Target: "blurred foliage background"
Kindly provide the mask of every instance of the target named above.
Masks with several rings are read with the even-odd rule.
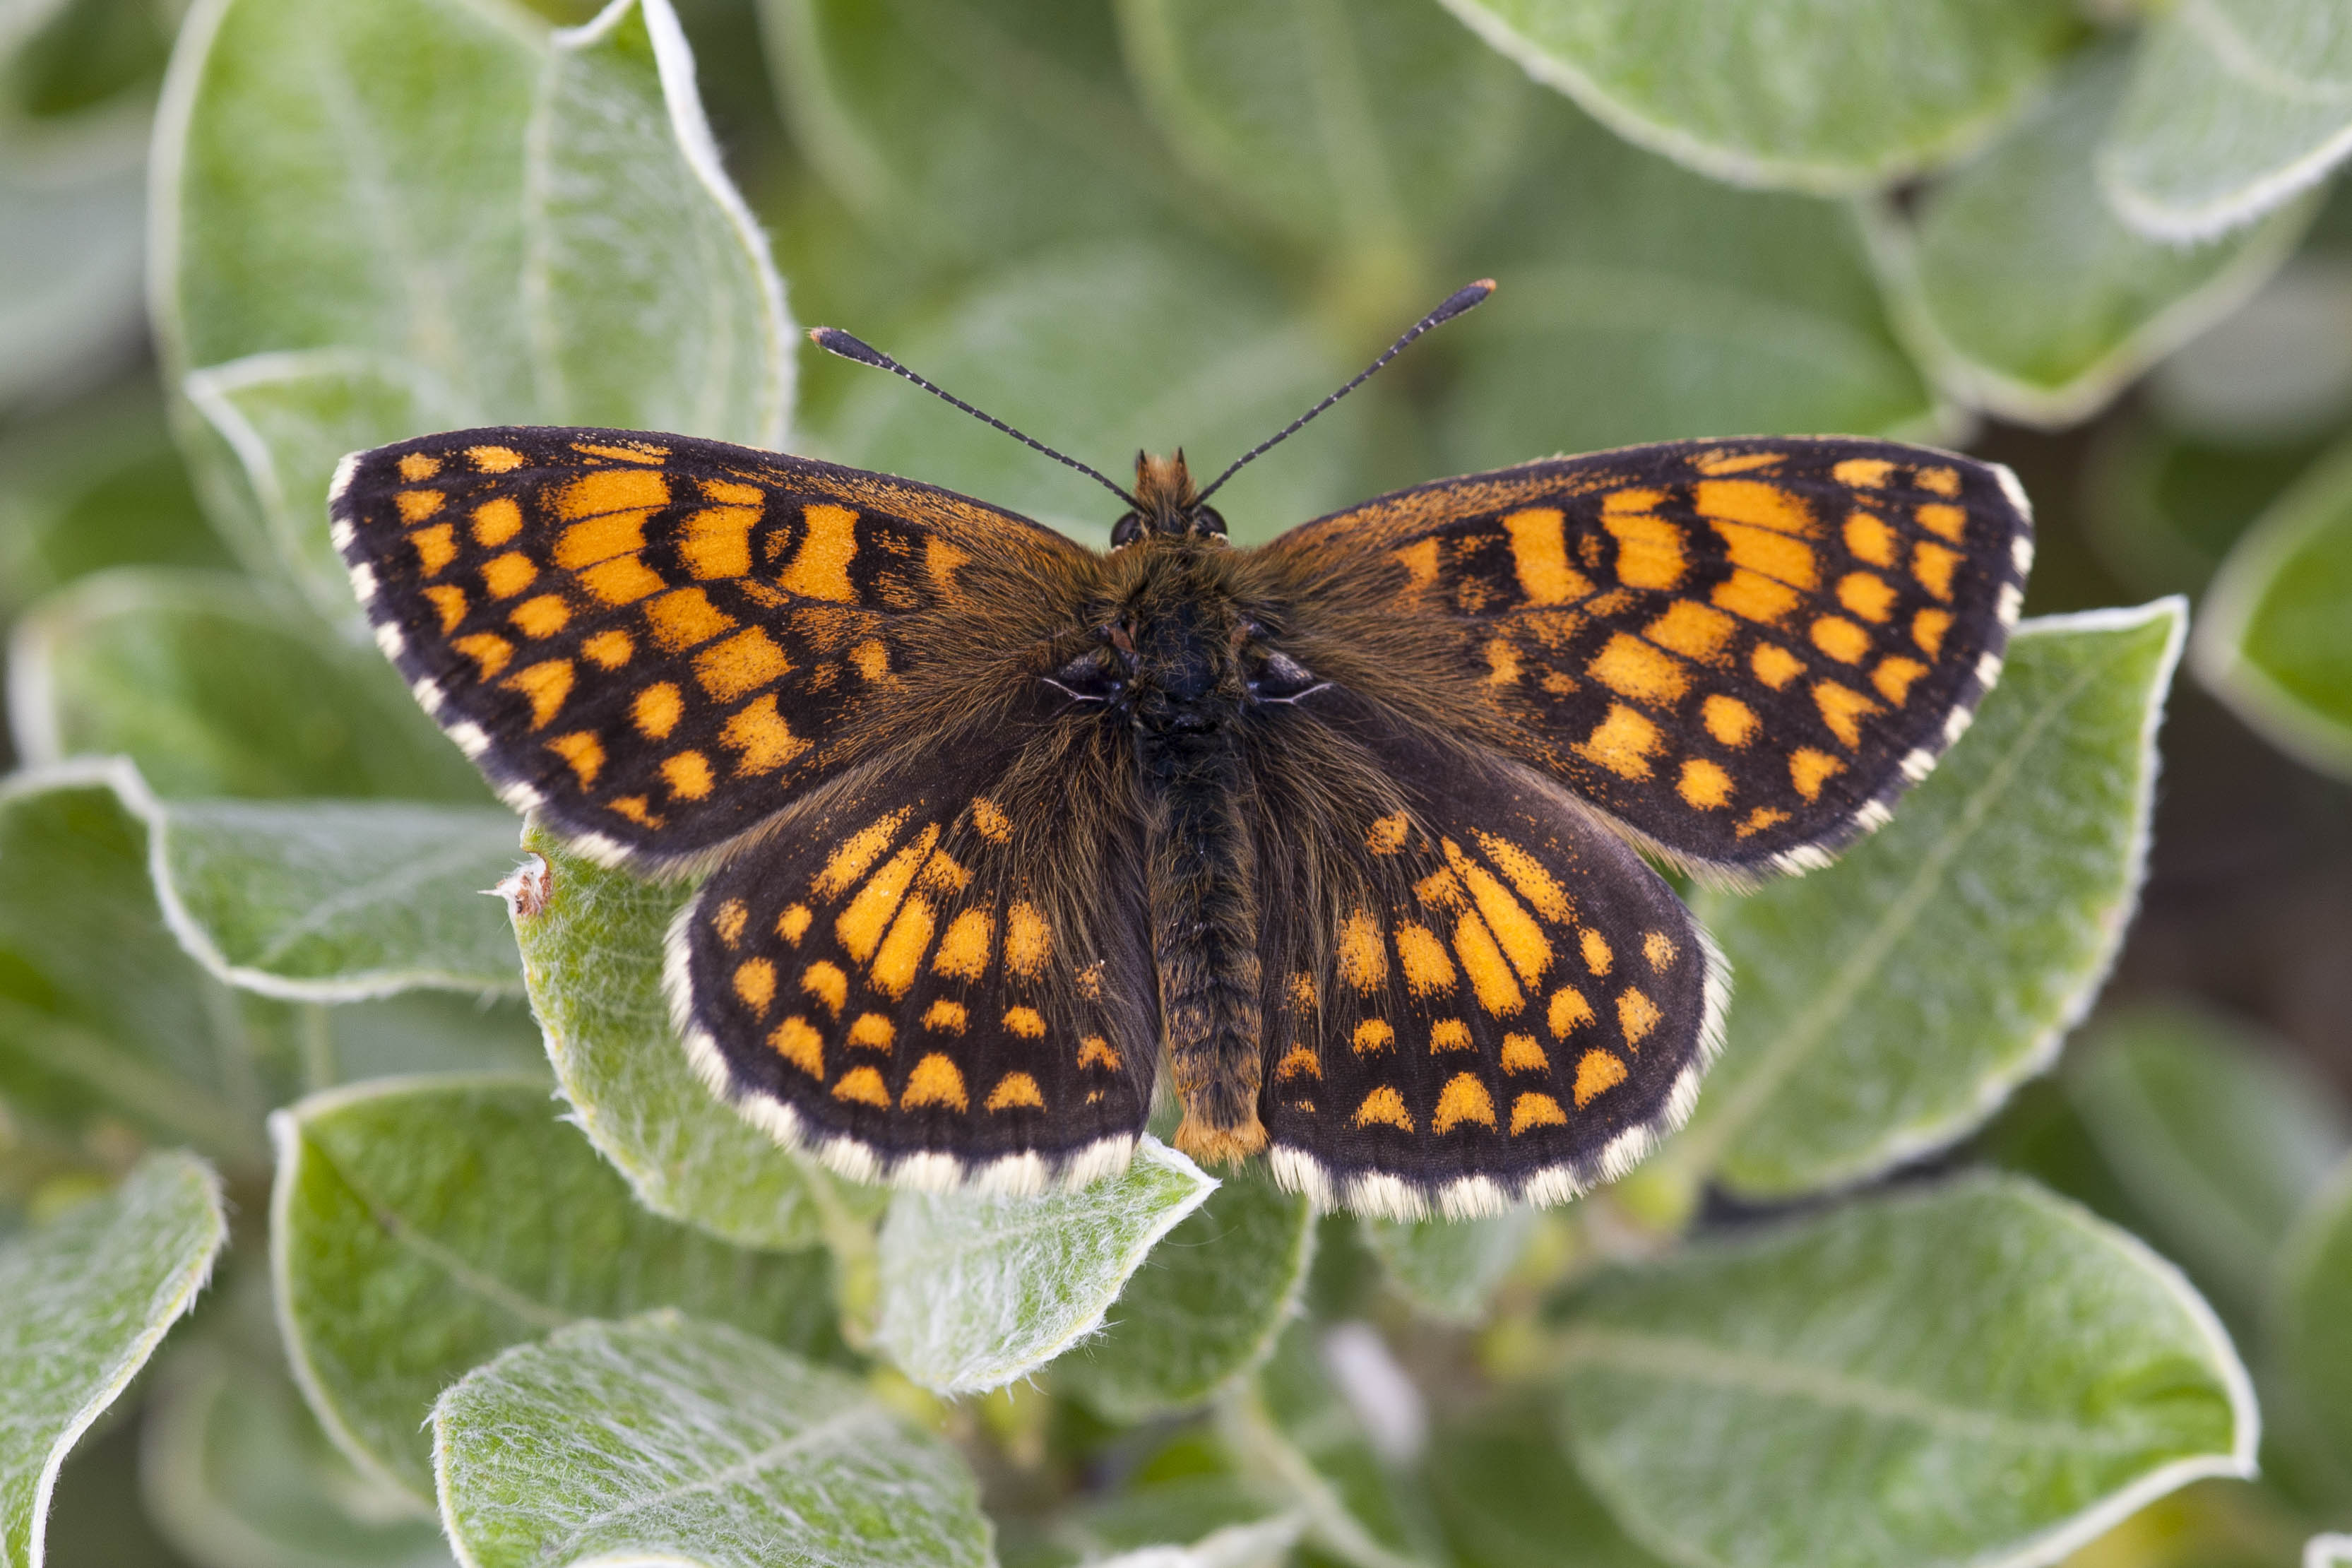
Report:
[[[2296,1314],[2298,1281],[2352,1279],[2334,1252],[2352,1123],[2352,200],[2329,175],[2352,142],[2352,20],[2334,0],[678,0],[717,147],[773,254],[791,321],[845,326],[1007,421],[1111,471],[1145,445],[1219,467],[1349,374],[1423,309],[1475,276],[1501,289],[1224,492],[1237,543],[1397,485],[1557,452],[1696,435],[1843,430],[1963,447],[2018,470],[2041,522],[2030,616],[2189,595],[2197,629],[2167,714],[2145,886],[2094,1017],[1965,1151],[2078,1199],[2181,1263],[2229,1324],[2266,1395],[2265,1479],[2204,1482],[2156,1502],[2075,1553],[2087,1565],[2293,1562],[2312,1531],[2352,1522],[2352,1364]],[[1109,520],[1093,486],[888,378],[803,350],[796,386],[728,361],[728,343],[787,325],[709,214],[614,241],[697,253],[700,270],[627,269],[573,342],[526,322],[538,384],[503,359],[499,299],[452,309],[430,384],[384,376],[353,301],[387,239],[412,239],[457,295],[508,234],[455,205],[384,220],[364,179],[303,150],[383,78],[494,68],[301,20],[302,5],[0,0],[0,615],[10,619],[9,761],[128,752],[167,798],[396,798],[480,809],[488,797],[352,637],[340,572],[319,563],[320,464],[394,403],[436,425],[679,411],[732,374],[728,435],[918,477],[1026,511],[1099,543]],[[237,1226],[260,1224],[258,1110],[368,1071],[534,1063],[528,1020],[419,992],[359,1007],[185,997],[286,1046],[213,1128],[103,1110],[42,1078],[34,1016],[56,1000],[26,899],[99,874],[65,854],[31,884],[29,843],[107,828],[21,826],[0,993],[0,1228],[26,1226],[120,1174],[149,1142],[193,1142],[229,1173]],[[224,1290],[211,1339],[94,1432],[66,1473],[49,1549],[58,1563],[434,1561],[432,1531],[352,1532],[382,1500],[272,1502],[264,1448],[236,1476],[200,1475],[205,1421],[233,1419],[294,1456],[321,1447],[290,1387],[223,1370],[273,1352],[251,1285]],[[1149,1452],[1068,1403],[966,1406],[960,1428],[1002,1524],[1128,1480],[1215,1471],[1185,1431]],[[1554,1561],[1490,1493],[1560,1488],[1503,1413],[1455,1447],[1435,1480],[1444,1550],[1466,1563]],[[1582,1243],[1556,1226],[1530,1240],[1485,1330],[1396,1328],[1396,1348],[1433,1400],[1528,1352],[1546,1268]],[[163,84],[183,26],[249,28],[244,68],[301,85],[181,138]],[[1370,1253],[1327,1227],[1309,1297],[1355,1301],[1379,1275]],[[1655,1191],[1625,1205],[1730,1224],[1758,1194]],[[221,1524],[225,1494],[257,1510],[326,1510],[262,1548]],[[1649,1562],[1588,1499],[1578,1561]],[[478,126],[427,125],[383,157],[453,155]],[[660,388],[623,380],[688,338]],[[576,200],[601,200],[590,116]],[[310,198],[317,228],[254,226]],[[118,934],[152,919],[124,905],[87,928]],[[678,277],[717,279],[707,300],[663,294]],[[593,7],[543,0],[547,22],[580,25]],[[1095,1545],[1160,1539],[1129,1517]]]

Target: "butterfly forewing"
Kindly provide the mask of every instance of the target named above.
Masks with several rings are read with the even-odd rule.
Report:
[[[1100,732],[1040,718],[955,735],[833,784],[730,861],[706,883],[672,932],[668,980],[681,1033],[706,1079],[783,1142],[811,1149],[846,1174],[930,1188],[975,1183],[1009,1193],[1086,1178],[1123,1165],[1148,1112],[1159,1040],[1132,815],[1067,808],[1054,797],[1077,779],[1101,777]]]
[[[2022,495],[2005,469],[1958,456],[1889,443],[1834,437],[1683,442],[1549,461],[1405,490],[1299,528],[1268,548],[1275,556],[1352,560],[1392,586],[1388,608],[1397,618],[1451,629],[1450,658],[1472,677],[1464,725],[1542,768],[1669,857],[1734,874],[1809,868],[1885,818],[1890,802],[1930,769],[1995,677],[2031,560],[2031,523]]]
[[[1622,1173],[1687,1113],[1719,1026],[1723,978],[1703,934],[1667,885],[1618,836],[1528,767],[1475,753],[1391,720],[1360,700],[1341,695],[1319,706],[1317,720],[1390,784],[1389,798],[1289,827],[1327,840],[1318,853],[1281,860],[1265,885],[1268,1064],[1262,1105],[1276,1173],[1325,1205],[1400,1215],[1481,1214],[1516,1201],[1557,1202]]]
[[[380,640],[428,709],[506,795],[602,858],[655,864],[689,860],[745,832],[849,756],[881,725],[919,659],[904,635],[909,623],[957,602],[978,555],[1002,567],[1084,552],[1040,526],[940,490],[817,462],[686,437],[583,429],[493,428],[449,433],[370,451],[352,460],[331,502],[335,535]]]

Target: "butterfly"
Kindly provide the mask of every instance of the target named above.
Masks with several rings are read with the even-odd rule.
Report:
[[[333,534],[379,641],[425,706],[503,795],[600,863],[703,879],[669,933],[666,982],[696,1069],[754,1123],[854,1178],[1018,1194],[1123,1169],[1163,1091],[1181,1107],[1174,1146],[1208,1163],[1265,1154],[1276,1179],[1321,1205],[1406,1217],[1559,1202],[1622,1173],[1687,1115],[1719,1036],[1729,980],[1708,939],[1649,859],[1735,885],[1823,866],[1927,773],[1996,679],[2032,554],[2029,504],[2007,469],[1941,450],[1836,436],[1680,441],[1541,461],[1399,490],[1237,550],[1208,497],[1225,478],[1362,382],[1362,375],[1199,489],[1181,458],[1139,456],[1133,491],[1034,441],[1127,501],[1106,553],[986,502],[883,474],[687,437],[584,428],[480,428],[413,439],[345,458],[330,501]],[[820,328],[819,343],[947,394],[849,335]],[[1484,283],[1458,292],[1376,362],[1486,295]]]

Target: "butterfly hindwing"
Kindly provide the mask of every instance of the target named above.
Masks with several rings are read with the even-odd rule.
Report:
[[[1050,721],[963,734],[834,784],[712,875],[673,928],[667,979],[681,1033],[707,1080],[771,1133],[857,1178],[940,1189],[968,1183],[1006,1193],[1082,1180],[1123,1166],[1149,1110],[1159,1039],[1132,819],[1063,807],[1055,794],[1097,773],[1094,732],[1053,729]]]
[[[1266,888],[1265,1070],[1261,1108],[1276,1173],[1322,1205],[1405,1216],[1434,1212],[1462,1217],[1519,1201],[1554,1204],[1623,1172],[1687,1114],[1719,1028],[1725,979],[1704,935],[1670,888],[1616,834],[1530,769],[1421,735],[1350,694],[1332,693],[1300,709],[1388,782],[1388,795],[1286,826],[1328,839],[1312,856],[1286,858]]]
[[[1854,437],[1758,438],[1672,443],[1547,461],[1401,491],[1299,528],[1267,548],[1277,558],[1355,563],[1391,583],[1391,614],[1450,633],[1447,658],[1475,675],[1474,712],[1496,744],[1540,767],[1671,858],[1735,875],[1809,868],[1885,819],[1891,801],[1929,770],[1996,677],[2032,556],[2030,512],[2008,470],[1954,454]]]
[[[929,615],[953,610],[974,572],[1021,570],[1084,552],[1036,524],[941,490],[822,463],[689,437],[584,429],[489,428],[426,437],[347,458],[331,503],[334,534],[378,637],[426,707],[512,804],[530,809],[597,858],[655,865],[688,861],[752,827],[856,751],[919,660],[908,631]]]

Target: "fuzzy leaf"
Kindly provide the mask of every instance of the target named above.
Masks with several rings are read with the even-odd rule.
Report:
[[[1630,1534],[1673,1561],[1754,1568],[2051,1563],[2150,1500],[2201,1476],[2250,1476],[2258,1424],[2251,1387],[2226,1334],[2179,1273],[2128,1235],[2021,1181],[1979,1178],[1850,1205],[1744,1239],[1695,1247],[1667,1262],[1601,1277],[1567,1303],[1565,1397],[1569,1439],[1581,1471]]]
[[[1094,1332],[1153,1247],[1218,1185],[1188,1159],[1147,1136],[1126,1171],[1076,1190],[1023,1198],[901,1193],[893,1199],[879,1238],[879,1306],[876,1342],[913,1382],[944,1394],[968,1394],[1001,1386],[1033,1373]]]
[[[2268,1048],[2252,1029],[2185,1007],[2145,1007],[2106,1018],[2068,1054],[2066,1095],[2098,1153],[2155,1237],[2236,1321],[2252,1321],[2262,1306],[2272,1260],[2305,1201],[2352,1142],[2352,1131],[2331,1090],[2283,1047]]]
[[[226,1237],[227,1223],[215,1178],[202,1162],[184,1152],[149,1155],[113,1193],[75,1207],[45,1226],[0,1244],[0,1562],[40,1568],[51,1493],[67,1454],[147,1362],[171,1324],[190,1309]]]
[[[665,932],[691,889],[646,881],[570,854],[535,824],[525,834],[524,847],[546,865],[546,902],[536,914],[514,913],[514,928],[524,956],[524,975],[560,1084],[580,1127],[648,1208],[744,1247],[799,1247],[879,1215],[888,1195],[881,1189],[845,1184],[785,1150],[725,1106],[694,1076],[660,988]]]
[[[2074,12],[2053,0],[1937,0],[1917,4],[1852,4],[1835,0],[1445,0],[1452,11],[1537,79],[1567,93],[1619,134],[1725,182],[1846,195],[1885,185],[1962,153],[2011,115],[2035,88],[2045,62],[2073,40]]]
[[[374,647],[339,640],[302,610],[227,574],[123,568],[88,577],[47,599],[18,623],[10,649],[11,715],[18,752],[31,764],[90,754],[126,754],[163,797],[397,796],[484,805],[490,795],[461,752],[439,734]]]
[[[1629,1539],[1574,1468],[1541,1412],[1522,1407],[1480,1413],[1436,1433],[1430,1453],[1431,1491],[1448,1543],[1460,1568],[1558,1568],[1564,1561],[1577,1568],[1663,1568],[1662,1561]],[[1562,1546],[1573,1542],[1573,1555],[1563,1559]]]
[[[437,1391],[499,1349],[583,1318],[673,1303],[798,1347],[824,1350],[832,1343],[832,1307],[824,1255],[744,1253],[646,1213],[577,1132],[561,1123],[545,1085],[532,1079],[454,1074],[366,1085],[312,1097],[271,1120],[280,1155],[270,1217],[279,1312],[295,1373],[320,1421],[363,1473],[428,1499],[432,1484],[421,1424]]]
[[[37,158],[12,147],[13,155],[0,163],[0,408],[63,383],[70,384],[87,378],[90,365],[123,359],[138,331],[144,235],[142,168],[135,156]]]
[[[1097,1561],[1097,1568],[1282,1568],[1292,1560],[1290,1552],[1303,1532],[1304,1520],[1292,1514],[1221,1527],[1185,1545],[1164,1544],[1141,1547]]]
[[[1673,1171],[1706,1175],[1751,1198],[1785,1197],[1854,1182],[1962,1136],[1990,1114],[2019,1082],[2044,1069],[2104,977],[2133,910],[2143,870],[2156,764],[2154,738],[2183,632],[2184,608],[2175,600],[2026,623],[2011,640],[2007,668],[1966,738],[1897,809],[1893,822],[1832,868],[1771,885],[1746,900],[1717,895],[1698,902],[1738,977],[1724,1055],[1707,1081],[1692,1121],[1664,1156]]]
[[[569,1563],[657,1563],[668,1568],[761,1568],[778,1563],[825,1563],[830,1568],[988,1568],[993,1559],[974,1480],[951,1446],[910,1429],[855,1381],[809,1364],[736,1329],[663,1311],[623,1322],[578,1322],[475,1369],[440,1396],[432,1412],[436,1472],[446,1529],[467,1563],[484,1568],[562,1568]]]
[[[1529,89],[1521,74],[1424,0],[1370,0],[1342,7],[1295,3],[1275,10],[1234,0],[1125,0],[1119,10],[1123,36],[1150,110],[1175,150],[1202,177],[1243,197],[1263,224],[1313,246],[1343,251],[1351,270],[1397,269],[1417,281],[1430,270],[1420,248],[1483,213],[1509,171],[1528,114]]]
[[[1055,1386],[1073,1392],[1114,1420],[1131,1422],[1199,1404],[1269,1355],[1281,1327],[1296,1310],[1312,1254],[1315,1217],[1303,1196],[1283,1193],[1255,1169],[1231,1175],[1156,1246],[1109,1310],[1102,1334],[1055,1365]]]
[[[1467,1223],[1432,1219],[1406,1223],[1365,1216],[1360,1223],[1365,1241],[1385,1268],[1390,1284],[1418,1310],[1440,1320],[1473,1324],[1484,1318],[1495,1289],[1524,1252],[1536,1223],[1534,1210],[1517,1208]]]
[[[2352,1158],[2340,1163],[2306,1206],[2284,1245],[2274,1278],[2270,1319],[2298,1434],[2309,1436],[2340,1488],[2352,1484],[2352,1316],[2345,1308],[2352,1299]]]
[[[1936,411],[1929,389],[1895,337],[1855,221],[1844,206],[1800,197],[1733,191],[1625,144],[1557,100],[1541,107],[1529,171],[1503,202],[1500,231],[1475,253],[1502,286],[1495,298],[1436,342],[1461,357],[1457,386],[1444,406],[1439,462],[1398,482],[1519,463],[1541,455],[1721,433],[1840,430],[1916,437],[1934,433]]]
[[[1885,218],[1876,225],[1881,259],[1924,356],[1953,395],[2011,418],[2044,426],[2069,425],[2094,413],[2149,365],[2242,305],[2290,252],[2309,219],[2308,204],[2289,208],[2226,238],[2190,246],[2147,237],[2126,226],[2100,197],[2091,153],[2122,89],[2125,60],[2112,49],[2095,54],[1985,154],[1928,192],[1916,209],[1916,228]]]
[[[2100,173],[2107,197],[2129,222],[2153,237],[2175,241],[2200,239],[2254,220],[2323,178],[2352,148],[2352,22],[2333,0],[2187,0],[2152,17],[2129,88],[2100,153]]]
[[[2265,739],[2311,766],[2341,777],[2352,777],[2352,447],[2333,453],[2294,487],[2231,551],[2213,582],[2191,657],[2200,678]]]
[[[1356,367],[1330,354],[1302,321],[1286,318],[1258,279],[1162,244],[1051,252],[959,298],[943,316],[890,350],[963,397],[1076,452],[1099,455],[1184,447],[1199,464],[1200,482],[1337,385]],[[917,477],[1015,510],[1099,542],[1124,506],[1089,479],[1052,463],[890,376],[866,374],[825,430],[829,455],[858,466]],[[1364,412],[1349,404],[1318,423],[1315,441],[1244,471],[1216,500],[1236,542],[1256,542],[1361,496],[1349,481],[1352,460],[1365,437]]]
[[[549,34],[520,10],[472,0],[408,0],[324,7],[294,0],[210,0],[184,29],[158,132],[159,329],[169,380],[185,390],[213,434],[195,447],[225,510],[245,521],[249,552],[277,559],[331,616],[354,614],[343,571],[327,537],[325,487],[341,453],[452,426],[491,423],[591,424],[683,432],[772,446],[782,437],[791,401],[790,326],[762,237],[721,170],[693,87],[694,62],[667,0],[614,4],[585,27]]]

